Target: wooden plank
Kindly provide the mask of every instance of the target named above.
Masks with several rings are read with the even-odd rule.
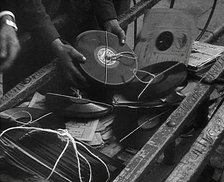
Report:
[[[127,11],[118,17],[119,23],[121,27],[125,27],[126,26],[135,20],[145,12],[145,10],[149,9],[153,7],[155,5],[160,1],[162,0],[141,0],[141,1],[137,3]]]
[[[185,98],[177,109],[170,115],[166,121],[158,130],[149,140],[143,147],[132,159],[125,168],[120,174],[113,182],[126,182],[141,181],[141,180],[147,172],[150,167],[156,159],[163,151],[163,150],[176,136],[181,130],[186,122],[190,119],[194,112],[198,107],[209,95],[213,91],[214,87],[211,85],[207,85],[200,82],[189,95]],[[210,83],[219,77],[224,71],[224,55],[218,59],[218,60],[205,75],[205,80]]]
[[[3,73],[0,73],[0,99],[3,95]]]
[[[0,99],[0,112],[10,108],[16,105],[22,101],[33,93],[39,88],[42,86],[54,77],[56,73],[56,59],[49,64],[43,67],[39,70],[30,76],[28,77],[22,82],[18,84],[8,92],[2,97]]]
[[[212,153],[216,148],[218,144],[221,140],[223,138],[224,132],[224,104],[222,104],[216,113],[208,124],[203,130],[192,146],[188,153],[184,156],[180,162],[169,176],[166,181],[169,182],[182,182],[195,181],[202,170],[207,163]]]

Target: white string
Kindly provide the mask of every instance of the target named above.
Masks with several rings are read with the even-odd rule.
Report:
[[[114,55],[109,57],[110,59],[114,60],[115,58],[116,62],[118,58],[123,57],[130,59],[137,59],[136,53],[135,55],[134,53],[127,51],[122,51],[124,52],[120,52]],[[132,56],[128,56],[124,54],[128,54]]]
[[[71,141],[75,152],[75,154],[77,161],[79,177],[80,182],[82,182],[81,166],[80,162],[79,157],[80,156],[86,161],[89,167],[90,173],[89,182],[91,182],[92,178],[92,171],[91,166],[88,160],[80,153],[79,152],[76,145],[77,143],[75,140],[67,130],[59,129],[57,131],[50,129],[46,129],[34,127],[27,127],[24,125],[22,126],[12,127],[5,130],[0,134],[0,138],[7,132],[13,130],[19,129],[30,130],[47,132],[54,133],[58,135],[63,137],[66,136],[67,138],[67,142],[63,150],[56,161],[52,169],[51,168],[51,172],[49,175],[46,179],[50,179],[50,178],[55,171],[56,168],[61,158],[64,154],[69,145],[69,141]],[[93,156],[99,160],[105,167],[108,174],[108,178],[107,181],[108,181],[110,177],[110,173],[108,168],[106,164],[98,157],[81,144],[79,143],[81,145]],[[48,113],[33,121],[31,122],[33,123],[53,113],[51,112],[52,113]],[[16,120],[15,122],[17,122]],[[26,124],[27,126],[27,123]]]
[[[142,127],[143,126],[148,123],[151,123],[152,120],[164,114],[170,110],[172,109],[169,109],[165,111],[149,119],[146,119],[142,124],[137,127],[132,131],[125,136],[121,139],[118,141],[121,142],[127,138]]]
[[[33,119],[32,116],[28,111],[22,110],[23,111],[18,111],[14,113],[11,113],[13,114],[9,116],[9,118],[17,123],[22,124],[27,124],[31,122],[32,122]],[[24,113],[28,114],[29,118],[30,118],[28,122],[23,122],[18,120],[14,117],[13,116],[19,113]]]
[[[151,78],[152,80],[156,75],[149,72],[143,70],[139,70],[133,69],[133,73],[136,79],[140,82],[146,84],[148,84],[149,81],[144,81],[140,79],[137,75],[137,72],[144,73],[149,75],[153,77],[153,78]]]
[[[107,166],[103,160],[93,153],[84,145],[80,142],[77,141],[76,143],[80,145],[86,149],[86,151],[87,151],[93,156],[97,159],[105,166],[108,176],[107,180],[105,181],[109,181],[110,177],[110,172]]]
[[[137,57],[135,53],[127,51],[120,52],[116,54],[115,54],[112,56],[108,56],[107,53],[109,45],[108,37],[108,33],[109,32],[105,31],[105,35],[106,47],[104,58],[105,66],[105,75],[104,84],[107,84],[108,79],[108,75],[107,60],[108,59],[112,61],[119,61],[120,56],[121,57],[124,57],[130,59],[134,59],[136,64],[136,68],[135,69],[139,68],[138,67]],[[132,56],[128,56],[124,54],[128,54]]]
[[[46,177],[47,180],[50,179],[50,178],[53,174],[56,169],[57,166],[61,158],[65,152],[69,145],[69,139],[67,139],[67,142],[63,150],[56,161],[53,167],[51,172],[47,178]]]
[[[109,42],[108,44],[108,38],[107,31],[105,31],[105,35],[106,47],[104,58],[105,66],[105,75],[104,84],[106,84],[108,79],[108,72],[107,67],[107,63],[108,55],[107,57],[108,46]]]
[[[140,98],[147,88],[152,82],[153,80],[154,82],[154,78],[155,79],[166,72],[172,69],[182,63],[178,62],[172,66],[168,68],[156,75],[150,80],[149,80],[147,84],[143,89],[138,96],[138,99],[140,99]],[[147,74],[151,74],[153,73],[149,73]]]

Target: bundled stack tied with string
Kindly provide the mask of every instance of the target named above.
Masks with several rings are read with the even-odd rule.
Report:
[[[65,142],[66,138],[57,135],[57,134],[39,131],[31,130],[27,133],[17,141],[13,139],[9,135],[11,131],[1,136],[0,141],[0,147],[4,152],[9,159],[11,161],[17,166],[27,171],[38,175],[50,181],[58,182],[77,181],[94,181],[99,182],[104,181],[108,181],[110,177],[110,173],[105,163],[98,157],[94,154],[95,152],[91,150],[91,151],[84,145],[78,141],[76,141],[77,150],[76,150],[71,142]],[[111,165],[109,169],[113,171],[116,168]],[[68,147],[66,148],[67,143]]]

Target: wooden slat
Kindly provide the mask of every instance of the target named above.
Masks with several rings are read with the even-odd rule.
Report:
[[[223,137],[224,133],[224,104],[222,104],[207,126],[204,129],[194,143],[189,151],[182,159],[167,179],[166,181],[169,182],[182,182],[195,181],[203,169],[204,167],[207,163],[212,153],[216,148],[218,144]]]
[[[162,0],[143,0],[137,3],[127,11],[118,17],[120,26],[123,27],[127,26],[129,24],[135,20],[137,18],[142,15],[145,11],[146,10],[151,8],[155,5],[160,1]]]
[[[43,67],[39,70],[27,78],[22,82],[18,84],[12,89],[8,92],[2,97],[0,99],[0,112],[12,107],[16,105],[22,101],[33,93],[39,88],[42,86],[54,77],[56,73],[56,61],[52,61],[51,63]]]
[[[0,99],[3,95],[3,73],[0,73]]]
[[[176,136],[181,129],[191,117],[194,113],[194,112],[198,107],[209,95],[213,91],[214,87],[210,85],[199,83],[189,95],[185,98],[177,109],[170,115],[166,121],[150,139],[136,155],[132,159],[125,168],[120,174],[113,182],[126,182],[141,181],[145,174],[156,159],[163,151],[163,150]],[[205,76],[205,80],[208,82],[212,82],[221,75],[224,71],[224,56],[222,56],[211,68]]]

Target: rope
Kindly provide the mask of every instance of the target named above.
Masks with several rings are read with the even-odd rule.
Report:
[[[156,75],[146,71],[150,76],[150,74],[154,77],[148,81],[147,84],[143,89],[138,96],[138,99],[140,99],[140,98],[147,88],[152,82],[153,81],[158,77],[168,71],[172,69],[182,63],[178,62],[172,66],[168,68]]]
[[[135,60],[136,66],[135,70],[136,69],[138,68],[137,57],[133,52],[126,51],[120,52],[117,53],[112,56],[109,56],[107,55],[108,51],[109,44],[108,37],[108,33],[109,32],[105,31],[105,36],[106,46],[104,58],[105,66],[105,75],[104,84],[107,84],[108,80],[108,73],[107,60],[114,61],[118,61],[123,64],[125,65],[125,63],[122,63],[119,58],[124,57],[130,59]],[[129,55],[131,56],[128,56]]]
[[[109,42],[108,41],[108,35],[107,31],[105,31],[105,35],[106,47],[104,58],[105,68],[105,75],[104,84],[106,84],[108,79],[108,72],[107,65],[107,61],[108,55],[107,57],[108,46]]]
[[[79,142],[75,141],[75,140],[72,136],[67,130],[59,129],[58,130],[46,129],[34,127],[28,126],[30,127],[25,126],[25,125],[36,122],[37,121],[53,113],[51,112],[40,117],[35,120],[25,123],[18,121],[15,119],[14,121],[20,124],[24,124],[23,125],[9,128],[1,132],[0,136],[0,140],[1,139],[3,135],[9,131],[20,129],[26,130],[39,131],[57,134],[59,136],[63,137],[67,137],[66,140],[67,141],[65,146],[63,150],[57,159],[52,169],[51,167],[51,172],[46,179],[50,179],[52,175],[55,171],[57,166],[64,154],[69,145],[69,142],[71,142],[73,146],[75,153],[75,154],[77,161],[79,177],[80,182],[84,182],[82,181],[81,166],[79,156],[85,160],[89,167],[90,174],[89,181],[90,182],[91,182],[92,178],[92,170],[91,165],[87,159],[79,152],[77,148],[77,144],[80,145],[87,150],[87,152],[101,162],[105,168],[107,172],[107,176],[108,176],[106,181],[108,181],[110,178],[110,173],[108,168],[104,161],[94,154],[89,150],[82,144]],[[32,117],[32,116],[29,112],[26,111],[27,114],[28,112],[30,116]],[[38,160],[38,162],[42,163],[42,162]],[[25,111],[20,111],[23,112]]]

